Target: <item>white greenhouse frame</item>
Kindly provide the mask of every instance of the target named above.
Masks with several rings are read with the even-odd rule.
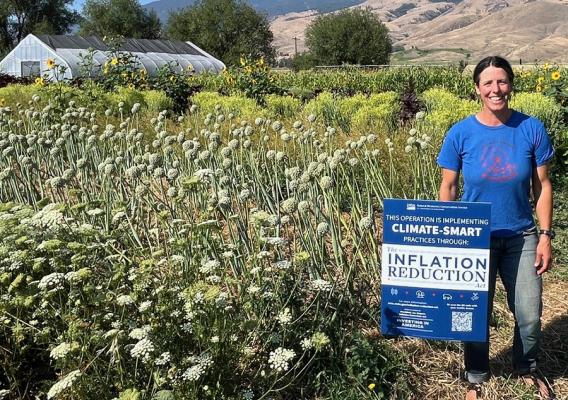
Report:
[[[79,36],[51,35],[45,35],[37,36],[29,33],[0,63],[0,72],[19,77],[23,76],[23,63],[39,63],[39,75],[52,80],[61,80],[81,77],[83,72],[81,68],[82,59],[92,48],[92,75],[100,74],[105,63],[110,61],[110,53],[107,46],[99,39],[95,37],[84,38]],[[196,73],[208,72],[219,73],[225,69],[225,64],[212,56],[191,42],[187,42],[160,40],[148,40],[126,39],[124,45],[119,48],[119,53],[131,55],[137,62],[136,68],[145,70],[149,76],[155,75],[159,68],[169,64],[175,72],[183,72],[191,68]],[[48,60],[52,60],[59,66],[64,68],[48,68],[47,64]],[[181,52],[185,49],[190,50],[192,54]],[[155,51],[143,51],[147,49]]]

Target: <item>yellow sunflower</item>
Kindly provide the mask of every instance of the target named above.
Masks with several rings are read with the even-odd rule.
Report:
[[[549,63],[545,63],[543,66],[543,69],[546,71],[548,71],[550,67]]]
[[[537,93],[538,92],[542,92],[542,88],[543,89],[541,85],[539,84],[538,84],[535,89]]]
[[[48,69],[53,69],[56,65],[55,60],[50,58],[48,58],[46,62],[46,65]]]
[[[35,84],[39,86],[43,86],[44,84],[44,79],[41,77],[37,77],[35,80]]]
[[[554,71],[551,75],[551,79],[555,81],[559,79],[561,75],[559,71]]]
[[[115,56],[115,58],[112,58],[111,63],[114,67],[115,66],[118,64],[118,60]]]

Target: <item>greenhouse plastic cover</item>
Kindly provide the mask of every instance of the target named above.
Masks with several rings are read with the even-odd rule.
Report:
[[[168,64],[176,71],[181,72],[190,69],[198,73],[207,71],[217,73],[223,70],[225,66],[222,62],[213,57],[198,47],[188,42],[165,40],[135,39],[126,39],[118,48],[118,52],[130,53],[137,61],[137,67],[145,69],[149,75],[154,75],[159,68]],[[38,35],[37,38],[51,48],[65,63],[71,70],[72,77],[81,76],[81,66],[89,49],[94,50],[93,57],[93,65],[100,67],[109,60],[110,47],[98,37],[91,36],[87,37],[62,35]]]

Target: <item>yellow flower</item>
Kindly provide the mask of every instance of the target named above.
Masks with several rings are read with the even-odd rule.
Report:
[[[261,57],[258,61],[258,65],[261,66],[263,66],[265,62],[264,57]]]
[[[46,62],[47,68],[49,69],[53,69],[56,65],[55,61],[53,59],[49,58],[48,58]]]
[[[172,74],[169,78],[170,81],[173,82],[175,81],[175,76],[173,75]]]
[[[543,82],[544,82],[544,80],[545,78],[541,76],[537,78],[537,83],[539,84]]]
[[[551,75],[551,79],[555,81],[559,79],[561,75],[559,71],[554,71]]]
[[[190,63],[187,68],[188,71],[191,72],[195,69],[194,68],[192,64]]]
[[[111,60],[111,64],[114,66],[118,64],[118,60],[116,57]]]
[[[240,62],[241,66],[244,66],[246,63],[245,59],[241,56],[240,58]]]
[[[542,87],[540,84],[536,86],[536,92],[540,92],[542,91]]]
[[[140,75],[144,76],[148,73],[147,72],[145,69],[140,69],[139,74],[140,72]]]
[[[549,63],[546,63],[543,65],[543,69],[546,71],[548,71],[548,70],[550,67]]]
[[[35,84],[39,86],[43,86],[44,84],[44,79],[41,77],[37,77],[35,80]]]
[[[4,98],[0,98],[0,107],[4,107],[5,106],[6,102]]]
[[[375,389],[376,385],[375,383],[370,383],[368,386],[369,390],[373,391]]]
[[[134,89],[134,85],[131,83],[129,83],[128,86],[129,89]]]

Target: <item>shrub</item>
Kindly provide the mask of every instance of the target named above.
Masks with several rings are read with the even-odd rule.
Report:
[[[474,101],[460,99],[455,95],[444,89],[434,88],[428,90],[423,93],[422,98],[426,106],[428,113],[425,119],[432,124],[440,133],[444,133],[448,129],[455,123],[464,118],[479,111],[480,107],[479,103]]]
[[[31,85],[15,84],[11,84],[0,89],[0,102],[7,106],[13,106],[18,103],[25,104],[32,99],[33,95],[37,93],[38,87]]]
[[[255,100],[242,96],[235,95],[229,96],[224,96],[214,92],[200,92],[191,97],[191,102],[196,105],[201,113],[216,113],[218,106],[220,106],[220,110],[225,113],[231,113],[242,118],[250,118],[260,113],[260,111]]]
[[[148,90],[142,92],[144,99],[145,104],[146,104],[149,111],[155,113],[159,112],[163,110],[172,110],[174,105],[173,100],[167,96],[165,92],[157,90]]]
[[[270,116],[282,118],[293,118],[296,113],[300,110],[301,106],[301,102],[300,100],[290,96],[282,96],[273,94],[271,95],[267,95],[265,98],[266,107]]]
[[[108,93],[106,96],[106,100],[109,108],[115,109],[119,108],[120,103],[123,103],[123,110],[130,110],[136,102],[145,106],[145,101],[143,92],[132,88],[124,87],[120,87],[113,93]]]

